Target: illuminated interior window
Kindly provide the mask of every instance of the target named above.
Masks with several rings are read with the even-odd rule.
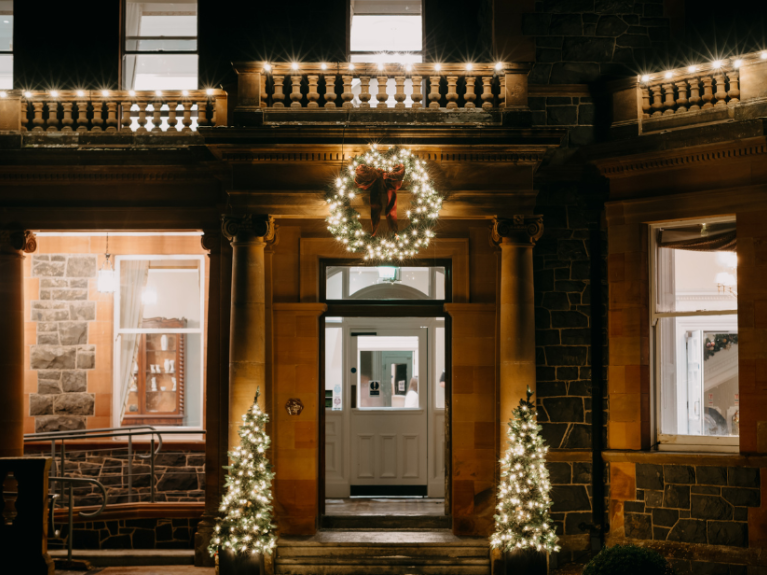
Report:
[[[14,23],[13,10],[13,0],[0,0],[0,89],[13,89],[13,27]]]
[[[198,89],[197,24],[197,0],[176,0],[170,3],[154,0],[127,0],[125,7],[125,36],[123,78],[124,89],[149,90],[166,89],[171,90]]]
[[[351,0],[351,24],[350,41],[351,61],[356,62],[393,62],[414,63],[422,61],[422,15],[421,0]]]

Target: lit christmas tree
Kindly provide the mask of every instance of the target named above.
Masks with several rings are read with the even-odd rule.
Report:
[[[552,504],[549,497],[551,486],[545,460],[548,449],[539,434],[541,427],[537,424],[535,407],[530,401],[533,394],[528,387],[527,400],[521,399],[518,407],[513,410],[513,419],[509,422],[507,434],[509,446],[504,457],[501,461],[502,469],[497,508],[498,512],[495,516],[496,528],[491,540],[491,546],[507,552],[515,550],[531,549],[536,551],[559,552],[558,539],[550,522],[549,509]]]
[[[242,416],[243,422],[238,432],[242,443],[235,450],[228,453],[231,465],[223,467],[229,471],[226,480],[226,492],[219,510],[225,515],[218,522],[209,550],[213,556],[219,551],[231,551],[237,554],[270,554],[275,545],[273,518],[271,486],[274,475],[265,454],[270,444],[270,438],[265,432],[264,427],[270,417],[258,407],[259,388],[252,408]]]

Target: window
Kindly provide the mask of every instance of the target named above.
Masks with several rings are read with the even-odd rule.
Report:
[[[123,89],[148,90],[178,90],[198,88],[197,24],[197,0],[173,0],[169,2],[154,0],[125,0]]]
[[[350,41],[350,62],[383,63],[399,63],[404,64],[419,63],[423,61],[423,29],[421,0],[351,0]],[[393,107],[396,102],[393,97],[396,90],[395,78],[390,78],[387,82],[387,93],[392,94],[387,101],[388,107]],[[378,93],[378,82],[376,77],[370,79],[371,106],[375,106],[378,102],[374,95]],[[355,77],[352,84],[353,102],[355,106],[359,105],[360,79]],[[411,106],[412,80],[408,77],[405,82],[406,105]]]
[[[140,425],[202,427],[204,299],[205,272],[203,256],[117,256],[116,263],[119,285],[115,301],[115,318],[114,411],[117,425]]]
[[[737,264],[735,222],[718,220],[695,223],[688,222],[651,227],[655,276],[653,284],[652,321],[654,328],[657,401],[659,407],[657,420],[661,448],[678,449],[686,445],[698,448],[730,449],[738,445],[739,422],[737,295]]]
[[[408,267],[388,266],[370,267],[338,266],[328,266],[326,281],[326,300],[385,300],[389,299],[406,300],[445,300],[445,267]]]
[[[0,0],[0,89],[13,89],[13,31],[14,27],[13,4],[13,0]]]

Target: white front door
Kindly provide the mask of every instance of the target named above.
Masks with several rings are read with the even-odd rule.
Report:
[[[376,319],[344,318],[340,326],[326,325],[326,386],[328,390],[326,416],[326,497],[397,495],[444,497],[444,402],[439,380],[444,369],[444,329],[442,320],[423,318]]]

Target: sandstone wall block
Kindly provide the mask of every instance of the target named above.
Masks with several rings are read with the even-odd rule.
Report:
[[[67,262],[66,273],[67,277],[83,277],[90,278],[96,276],[97,268],[97,260],[96,256],[70,256]]]
[[[53,369],[74,369],[76,361],[76,348],[51,346],[31,346],[31,352],[30,363],[32,369],[42,369],[46,370]]]
[[[78,415],[94,415],[94,395],[86,393],[66,393],[56,396],[53,406],[55,414]]]

